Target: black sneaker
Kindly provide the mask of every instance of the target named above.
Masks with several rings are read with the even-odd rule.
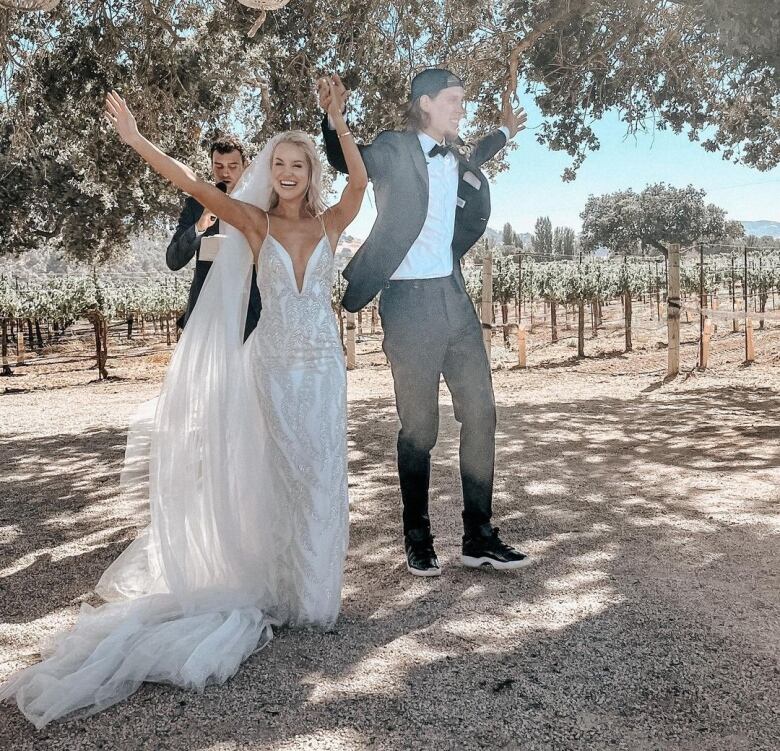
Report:
[[[440,576],[441,570],[433,545],[433,537],[427,529],[415,529],[409,531],[405,536],[405,545],[408,571],[415,576],[428,577]]]
[[[463,565],[473,568],[478,568],[484,566],[491,566],[495,569],[508,570],[523,568],[531,564],[531,560],[529,556],[502,542],[498,535],[499,528],[491,528],[487,535],[484,528],[475,532],[469,533],[463,536],[462,559]]]

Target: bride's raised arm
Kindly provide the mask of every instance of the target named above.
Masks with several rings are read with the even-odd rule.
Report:
[[[366,167],[354,138],[345,121],[342,109],[345,104],[345,97],[339,94],[335,83],[330,76],[319,81],[320,90],[327,87],[329,94],[328,114],[335,128],[341,144],[348,171],[348,181],[338,203],[331,207],[327,213],[331,220],[331,224],[339,235],[352,222],[359,212],[368,182]]]
[[[266,213],[256,206],[231,198],[216,187],[198,177],[192,169],[164,153],[139,132],[133,115],[126,103],[116,92],[112,91],[106,96],[105,109],[106,118],[113,125],[122,141],[131,147],[158,173],[195,199],[220,219],[235,227],[244,234],[255,254],[264,240],[267,224]]]

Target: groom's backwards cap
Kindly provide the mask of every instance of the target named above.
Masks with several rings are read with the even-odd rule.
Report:
[[[425,69],[414,77],[411,83],[411,98],[413,102],[425,94],[433,98],[443,89],[455,86],[465,88],[465,84],[459,77],[447,70],[443,69]]]

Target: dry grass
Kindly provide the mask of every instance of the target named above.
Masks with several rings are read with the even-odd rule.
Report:
[[[774,749],[780,736],[779,588],[780,476],[780,334],[777,330],[758,333],[756,365],[742,368],[740,337],[720,332],[714,344],[711,370],[663,383],[665,351],[637,332],[634,355],[621,354],[622,331],[608,332],[586,342],[590,358],[577,362],[569,339],[554,346],[532,337],[528,371],[513,370],[515,353],[497,346],[494,379],[499,415],[495,516],[504,536],[535,555],[536,565],[517,576],[465,570],[458,566],[460,494],[457,472],[457,425],[443,389],[441,438],[435,452],[431,512],[445,574],[435,582],[411,579],[402,565],[399,501],[394,463],[395,417],[391,380],[376,336],[360,342],[360,368],[350,374],[351,539],[341,620],[333,634],[283,630],[268,649],[253,657],[228,684],[195,696],[167,686],[145,686],[129,700],[94,717],[57,724],[37,734],[13,707],[0,706],[0,747],[12,749],[631,749]],[[95,371],[33,368],[0,383],[17,391],[0,396],[0,464],[2,468],[0,677],[34,659],[36,640],[69,623],[103,570],[143,523],[143,511],[118,505],[117,487],[127,421],[135,406],[158,390],[163,364],[141,356],[108,363],[116,380],[94,383]],[[690,324],[682,357],[686,373],[695,366],[696,347]]]

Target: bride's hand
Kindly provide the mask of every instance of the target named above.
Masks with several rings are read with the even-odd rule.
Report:
[[[114,90],[106,95],[105,106],[105,114],[106,118],[113,126],[116,130],[121,140],[125,143],[132,146],[140,137],[135,118],[124,100]]]

